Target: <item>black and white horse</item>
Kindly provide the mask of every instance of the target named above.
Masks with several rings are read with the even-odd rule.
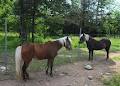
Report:
[[[111,41],[108,39],[102,39],[98,41],[94,39],[90,36],[87,34],[84,33],[80,35],[80,43],[84,43],[82,42],[86,41],[87,47],[89,51],[89,60],[93,60],[93,52],[94,50],[98,50],[105,49],[107,53],[107,56],[106,61],[109,57],[109,50],[111,45]]]

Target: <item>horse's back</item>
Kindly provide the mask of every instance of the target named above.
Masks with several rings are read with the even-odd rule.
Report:
[[[44,44],[36,44],[34,45],[34,49],[35,57],[39,59],[45,59],[50,58],[55,56],[57,52],[56,53],[56,48],[54,42],[48,41],[50,42],[48,42]]]
[[[27,43],[22,45],[22,56],[24,60],[28,60],[26,59],[30,60],[29,59],[31,60],[32,58],[36,58],[40,60],[45,59],[51,58],[56,56],[57,55],[57,51],[58,47],[57,49],[56,45],[57,47],[56,42],[52,42],[50,41],[48,42],[47,42],[44,44],[31,43]]]
[[[111,41],[109,39],[105,38],[103,39],[101,39],[100,42],[104,47],[105,49],[109,49],[111,45]]]
[[[108,39],[105,38],[100,40],[91,39],[89,43],[87,44],[89,45],[88,48],[91,49],[96,50],[100,50],[105,48],[109,48],[111,44],[111,41]]]
[[[107,45],[111,45],[111,41],[109,39],[105,38],[100,40],[101,42],[106,44]]]

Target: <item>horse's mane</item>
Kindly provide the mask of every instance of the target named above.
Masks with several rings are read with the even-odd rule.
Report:
[[[88,34],[84,34],[88,36],[89,36],[89,40],[91,40],[100,41],[96,39],[95,38]]]

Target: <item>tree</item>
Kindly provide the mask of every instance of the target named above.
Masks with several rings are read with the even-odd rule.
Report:
[[[118,11],[116,11],[114,12],[110,14],[112,15],[108,15],[105,19],[103,27],[104,25],[104,31],[108,34],[120,34],[120,23],[119,25],[120,21],[120,12]]]
[[[106,14],[105,10],[107,5],[111,3],[110,2],[113,0],[82,0],[81,3],[81,11],[82,17],[81,15],[82,19],[81,26],[82,27],[84,32],[91,33],[95,33],[93,34],[97,33],[100,33],[101,31],[101,29],[103,25],[102,20],[103,18]],[[88,28],[90,29],[87,29]]]
[[[13,30],[17,29],[13,27],[17,26],[17,24],[16,17],[12,14],[14,14],[13,7],[14,9],[14,4],[13,6],[14,2],[13,0],[1,0],[0,3],[0,19],[1,19],[0,23],[0,27],[3,28],[3,24],[5,20],[6,17],[8,20],[8,27],[11,27],[7,30],[12,30],[13,28]],[[10,23],[11,23],[11,24],[10,25]],[[13,24],[14,24],[14,25],[13,26]],[[2,29],[1,28],[1,30],[2,30]]]

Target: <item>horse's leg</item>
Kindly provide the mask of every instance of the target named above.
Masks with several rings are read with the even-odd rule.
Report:
[[[48,75],[49,66],[50,64],[50,60],[48,58],[47,65],[46,74]]]
[[[106,60],[110,59],[109,58],[109,51],[111,44],[111,42],[109,42],[108,46],[106,43],[107,47],[105,49],[107,53],[107,57]]]
[[[50,76],[53,77],[53,73],[52,72],[53,66],[54,58],[50,60]]]
[[[29,75],[26,70],[29,64],[28,64],[24,62],[24,64],[22,68],[23,74],[23,80],[29,79]]]
[[[91,51],[89,49],[89,59],[88,59],[90,62],[91,55]]]
[[[107,53],[107,57],[106,60],[110,59],[109,58],[109,49],[107,48],[105,49]]]
[[[28,79],[29,79],[29,75],[25,69],[25,75],[27,76],[24,76]],[[26,70],[28,68],[29,64],[26,64]]]
[[[92,58],[91,59],[93,60],[93,49],[91,52],[91,56]]]
[[[25,78],[26,80],[25,75],[26,66],[25,61],[22,67],[22,70],[23,80],[25,80]]]

